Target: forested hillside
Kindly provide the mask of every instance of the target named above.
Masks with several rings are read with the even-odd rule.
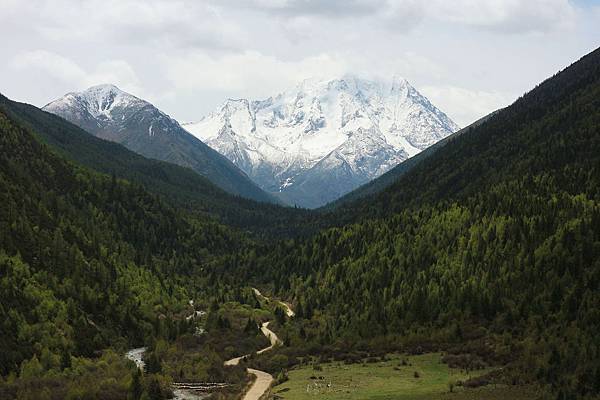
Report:
[[[321,213],[262,204],[228,195],[192,171],[136,155],[118,145],[97,139],[63,120],[32,107],[0,98],[0,398],[38,399],[83,398],[167,398],[173,380],[227,382],[224,398],[236,398],[248,381],[244,366],[224,367],[222,359],[253,352],[268,342],[256,323],[268,321],[284,343],[266,354],[249,357],[248,364],[276,374],[278,383],[287,380],[286,368],[310,360],[362,362],[373,354],[443,352],[445,362],[466,370],[488,368],[485,383],[540,385],[549,399],[596,399],[600,394],[600,93],[600,48],[546,81],[511,105],[469,128],[405,168],[386,189]],[[145,374],[123,359],[125,348],[147,345]],[[255,294],[251,284],[291,302],[296,316],[290,319],[277,304]],[[196,322],[197,311],[192,300],[206,313]]]
[[[99,172],[115,176],[141,185],[147,190],[165,197],[173,204],[194,213],[212,217],[225,224],[254,232],[259,235],[274,236],[282,234],[286,236],[315,230],[308,222],[310,215],[307,211],[258,202],[229,194],[192,170],[174,164],[146,158],[118,144],[95,137],[68,121],[30,105],[11,101],[0,94],[0,109],[9,115],[54,149],[61,155],[77,163],[88,167]]]
[[[296,335],[321,344],[355,343],[366,340],[372,344],[403,343],[408,336],[425,348],[437,348],[481,337],[489,357],[506,361],[515,371],[513,380],[544,382],[555,398],[591,398],[600,394],[600,121],[600,50],[595,51],[540,85],[509,107],[450,142],[401,177],[393,186],[374,198],[367,198],[339,209],[338,218],[359,222],[323,231],[310,240],[285,241],[273,249],[249,252],[225,267],[227,271],[243,271],[242,276],[273,287],[281,295],[294,300],[298,316],[305,319]]]
[[[230,193],[258,201],[277,203],[276,199],[261,189],[243,172],[225,157],[183,129],[178,122],[148,102],[123,91],[111,84],[102,84],[93,86],[82,92],[71,92],[43,107],[44,111],[58,115],[97,137],[119,143],[131,150],[146,157],[164,161],[190,168],[208,179],[214,184]]]
[[[470,125],[444,138],[412,157],[394,167],[389,171],[336,200],[321,208],[323,211],[330,210],[352,203],[369,196],[373,196],[383,191],[394,184],[400,178],[412,169],[451,141],[486,121],[501,110],[497,110],[481,118]]]
[[[210,221],[188,218],[139,186],[92,172],[57,157],[27,131],[0,112],[0,291],[2,300],[0,306],[0,374],[20,372],[22,379],[40,378],[44,371],[70,367],[71,356],[96,357],[105,348],[124,348],[129,344],[142,344],[154,339],[185,332],[190,327],[173,317],[203,285],[201,268],[237,246],[243,239],[228,229]]]
[[[351,204],[346,212],[361,216],[384,216],[425,203],[460,200],[472,195],[499,182],[526,175],[532,176],[545,173],[562,178],[557,182],[558,188],[572,192],[591,189],[586,186],[586,177],[575,175],[572,170],[563,170],[569,165],[577,165],[586,175],[592,173],[597,166],[596,148],[598,137],[598,102],[597,89],[600,66],[600,50],[596,50],[541,84],[508,107],[497,112],[481,125],[471,128],[455,140],[451,140],[443,147],[443,151],[437,151],[379,195]]]

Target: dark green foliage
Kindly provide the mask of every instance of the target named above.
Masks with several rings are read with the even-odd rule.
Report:
[[[162,370],[162,366],[161,361],[158,355],[154,352],[150,352],[150,353],[145,355],[144,359],[146,364],[145,367],[146,372],[149,373],[153,374],[160,373]]]
[[[286,320],[286,316],[285,312],[281,307],[277,306],[275,309],[274,313],[275,315],[276,321],[279,325],[283,325],[284,324]]]
[[[23,366],[23,371],[18,380],[10,376],[0,384],[0,399],[28,400],[30,399],[43,400],[86,399],[121,400],[127,399],[131,392],[131,379],[134,372],[122,356],[108,350],[97,359],[89,359],[77,357],[72,358],[72,367],[63,371],[53,368],[48,370],[44,367],[42,362],[35,357]],[[143,386],[143,377],[140,378]]]
[[[143,389],[141,381],[141,370],[140,370],[136,368],[136,371],[132,373],[132,379],[129,392],[130,396],[129,398],[132,400],[140,400],[140,399],[142,395]]]
[[[139,343],[152,336],[176,336],[186,326],[174,324],[169,316],[158,324],[154,323],[157,310],[168,315],[175,304],[182,304],[188,298],[179,277],[197,273],[200,266],[231,250],[241,239],[227,229],[209,220],[186,217],[137,185],[89,172],[59,158],[13,121],[0,112],[0,256],[0,283],[2,298],[0,317],[3,328],[0,337],[0,372],[4,374],[18,370],[21,362],[42,354],[44,349],[57,356],[66,352],[89,357],[96,355],[97,351],[114,344]],[[65,355],[63,366],[67,369],[68,363]],[[192,286],[193,282],[188,278],[185,283]]]
[[[472,129],[480,125],[499,112],[498,110],[480,119],[468,126],[443,139],[409,159],[399,164],[379,177],[363,185],[322,208],[322,210],[332,210],[338,207],[352,203],[369,196],[373,196],[383,191],[394,184],[400,178],[414,168],[420,163],[436,152],[448,143],[453,140]]]
[[[163,399],[163,395],[160,383],[157,378],[153,376],[149,378],[147,391],[148,395],[149,400],[159,400]]]
[[[63,349],[62,354],[61,352],[60,366],[61,370],[64,370],[68,368],[71,368],[72,363],[71,362],[71,356],[70,352],[66,349]]]
[[[249,335],[255,335],[260,332],[259,331],[259,327],[257,323],[251,318],[249,318],[246,325],[244,329],[244,333],[246,333]]]
[[[264,284],[272,283],[280,295],[294,299],[299,313],[312,322],[301,325],[306,339],[320,345],[341,341],[355,342],[378,337],[420,337],[422,344],[465,341],[478,329],[462,327],[480,327],[491,337],[502,338],[495,351],[511,357],[498,357],[519,366],[517,380],[538,380],[549,384],[553,393],[560,391],[570,398],[598,395],[596,378],[600,367],[600,232],[600,49],[534,89],[509,107],[451,141],[401,177],[394,185],[374,198],[342,207],[343,219],[361,222],[320,232],[311,239],[287,241],[270,248],[248,254],[246,262],[236,264],[242,276],[260,276]]]
[[[12,101],[0,94],[0,110],[22,125],[28,128],[39,138],[68,159],[102,173],[108,174],[140,184],[147,190],[166,197],[177,205],[204,216],[208,215],[230,225],[268,235],[287,235],[310,231],[314,229],[310,221],[304,221],[312,215],[307,211],[258,202],[232,195],[212,184],[209,180],[190,169],[169,163],[146,158],[131,151],[119,144],[97,138],[58,116],[43,111],[33,106]]]
[[[447,362],[466,368],[503,364],[514,383],[541,382],[558,398],[592,398],[600,393],[600,62],[599,49],[479,125],[467,130],[404,172],[396,182],[378,195],[341,206],[330,214],[279,214],[279,208],[240,201],[242,212],[228,196],[224,208],[208,203],[201,213],[189,212],[203,201],[197,193],[187,192],[185,201],[175,193],[181,183],[160,175],[128,174],[135,164],[125,162],[114,172],[101,162],[102,143],[90,159],[77,159],[73,150],[89,144],[66,145],[62,151],[81,163],[114,175],[101,175],[70,163],[51,152],[18,123],[26,118],[0,113],[0,328],[0,373],[20,374],[19,379],[3,388],[10,398],[36,380],[45,391],[54,372],[67,379],[84,357],[98,357],[100,349],[148,343],[147,371],[180,378],[244,381],[243,368],[223,368],[223,359],[251,352],[268,343],[254,321],[265,321],[266,315],[253,309],[259,301],[247,286],[253,283],[293,302],[297,315],[289,321],[281,308],[275,308],[273,327],[286,344],[251,361],[276,373],[310,355],[353,362],[399,350],[416,353],[444,348]],[[214,221],[205,214],[246,221],[238,225],[247,228],[278,221],[277,233],[307,232],[318,226],[336,226],[306,238],[255,241]],[[208,314],[203,322],[208,334],[194,336],[194,323],[185,321],[188,299],[201,297]],[[166,396],[164,376],[157,374],[141,380],[147,396]],[[114,385],[117,395],[134,392],[128,373]],[[201,367],[191,354],[181,363],[188,348],[203,356]],[[38,131],[44,127],[29,120],[29,126]],[[175,209],[168,201],[188,206]],[[157,163],[160,172],[172,168]]]

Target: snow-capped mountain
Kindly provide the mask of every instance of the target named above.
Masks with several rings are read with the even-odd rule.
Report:
[[[150,103],[125,92],[113,85],[105,84],[91,87],[83,92],[69,93],[45,106],[43,110],[60,116],[98,137],[120,143],[131,150],[147,157],[169,162],[188,167],[201,174],[226,191],[260,201],[274,201],[273,197],[262,190],[243,172],[230,161],[182,128],[176,121]]]
[[[307,79],[295,88],[265,100],[229,99],[216,111],[194,123],[183,124],[184,128],[224,155],[244,171],[266,191],[274,193],[289,203],[311,208],[326,204],[387,171],[391,168],[457,130],[458,126],[432,104],[404,79],[396,77],[389,82],[378,82],[347,76],[343,78],[323,81]]]

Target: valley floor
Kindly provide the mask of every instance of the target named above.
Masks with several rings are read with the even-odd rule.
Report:
[[[388,360],[372,363],[356,364],[328,363],[316,368],[312,366],[303,366],[289,371],[289,381],[273,388],[273,394],[279,398],[290,400],[319,399],[335,400],[339,399],[384,400],[482,399],[508,399],[515,400],[536,398],[534,389],[526,387],[490,386],[474,389],[464,389],[455,383],[489,372],[486,369],[468,373],[457,369],[451,369],[441,362],[441,353],[414,356],[393,355]],[[453,383],[453,392],[450,393],[450,383]]]

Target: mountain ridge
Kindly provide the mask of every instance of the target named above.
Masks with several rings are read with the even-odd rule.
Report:
[[[348,75],[341,78],[322,81],[307,79],[294,88],[263,100],[254,100],[229,98],[214,112],[193,123],[184,123],[183,127],[228,158],[244,171],[265,190],[276,195],[290,203],[313,209],[331,201],[378,176],[458,129],[457,125],[433,105],[403,78],[395,77],[389,82],[371,81]],[[330,168],[323,168],[328,157]]]
[[[339,226],[323,230],[309,239],[287,243],[243,274],[259,273],[264,285],[273,282],[280,298],[293,298],[296,310],[302,310],[305,317],[329,325],[322,335],[334,342],[340,337],[350,337],[380,345],[388,339],[390,348],[438,349],[447,348],[449,354],[477,354],[493,363],[503,359],[495,377],[488,375],[490,382],[514,384],[533,383],[540,385],[540,398],[573,399],[596,398],[600,391],[599,332],[600,218],[600,48],[541,83],[508,106],[440,147],[380,192],[334,211]]]
[[[446,144],[472,129],[480,125],[503,109],[498,109],[477,120],[469,125],[444,138],[421,152],[404,161],[380,176],[370,181],[332,202],[321,208],[324,210],[330,210],[345,205],[350,204],[356,201],[378,193],[383,191],[388,187],[392,185],[405,174],[446,145]]]
[[[287,236],[292,234],[289,229],[291,220],[307,220],[307,212],[270,203],[260,202],[229,193],[215,185],[205,177],[188,168],[163,161],[147,158],[132,151],[120,144],[99,138],[90,134],[74,124],[54,114],[42,110],[32,105],[13,101],[0,94],[0,111],[4,113],[27,129],[40,141],[46,144],[62,157],[100,173],[109,175],[141,185],[150,192],[165,198],[181,209],[189,210],[195,213],[213,217],[219,222],[264,236]]]
[[[169,162],[193,169],[210,180],[225,191],[258,201],[277,202],[274,198],[257,187],[248,176],[227,159],[182,128],[178,122],[148,102],[123,91],[111,84],[95,85],[82,92],[71,92],[45,105],[42,109],[57,115],[71,122],[97,137],[119,143],[143,156]]]

